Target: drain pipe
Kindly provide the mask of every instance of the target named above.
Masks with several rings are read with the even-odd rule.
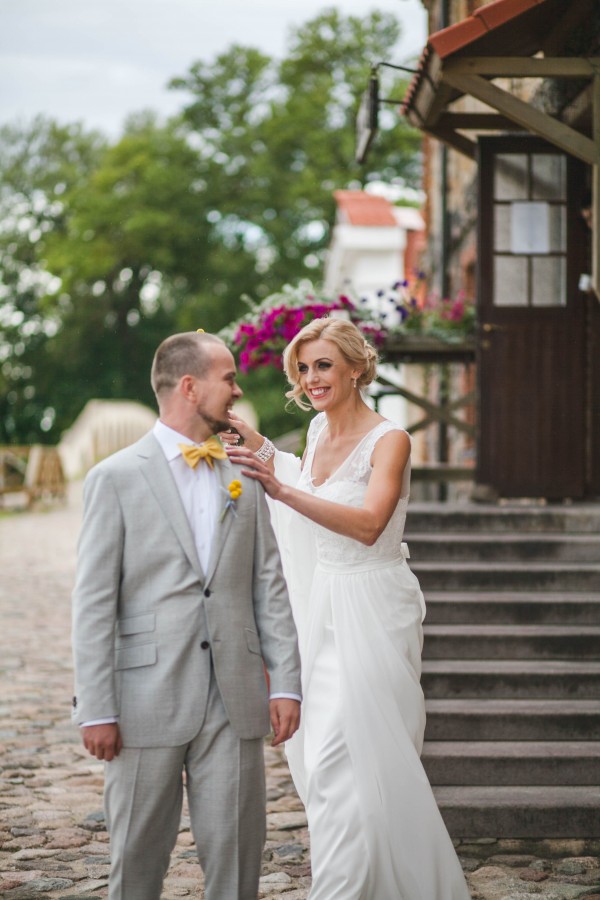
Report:
[[[447,194],[448,184],[448,146],[442,142],[440,163],[441,169],[440,177],[441,205],[440,265],[441,271],[440,285],[442,298],[448,297],[450,292],[449,259],[449,241],[450,237]],[[439,405],[443,408],[448,404],[450,397],[450,373],[447,365],[441,365],[440,370],[439,397]],[[447,464],[449,457],[448,427],[445,422],[440,422],[438,433],[438,462]],[[443,29],[449,26],[449,0],[441,0],[439,29]],[[448,484],[441,480],[438,487],[438,499],[446,502],[448,494]]]

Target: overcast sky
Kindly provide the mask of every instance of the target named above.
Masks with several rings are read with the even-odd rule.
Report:
[[[255,46],[276,57],[284,54],[288,29],[312,18],[327,6],[334,5],[346,14],[363,15],[374,8],[394,13],[402,23],[403,39],[398,57],[390,62],[402,63],[420,54],[426,39],[426,15],[420,0],[340,0],[330,3],[313,0],[0,0],[0,122],[30,118],[40,112],[64,122],[83,121],[87,126],[96,127],[115,137],[128,113],[150,108],[167,115],[178,111],[186,95],[165,89],[169,78],[184,74],[195,59],[209,60],[232,43]]]

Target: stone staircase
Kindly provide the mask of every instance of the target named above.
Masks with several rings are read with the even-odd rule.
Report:
[[[422,682],[426,698],[427,722],[423,760],[449,831],[453,837],[527,838],[600,837],[600,505],[554,506],[541,507],[410,504],[406,533],[411,555],[410,565],[421,582],[427,604]]]

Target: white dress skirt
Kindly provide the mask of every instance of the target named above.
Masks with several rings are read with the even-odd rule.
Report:
[[[417,579],[408,567],[406,545],[402,543],[410,479],[408,466],[401,498],[388,526],[372,548],[324,529],[278,503],[271,503],[273,522],[278,538],[299,636],[303,678],[302,726],[286,747],[292,777],[306,809],[310,836],[312,875],[311,900],[468,900],[470,895],[459,862],[420,760],[425,723],[424,699],[420,684],[424,600]],[[310,425],[304,468],[300,474],[298,459],[287,454],[276,453],[276,476],[322,498],[358,507],[363,503],[371,471],[370,461],[377,439],[398,426],[385,420],[368,433],[336,472],[318,488],[312,483],[311,470],[316,444],[327,423],[324,414],[317,415]]]

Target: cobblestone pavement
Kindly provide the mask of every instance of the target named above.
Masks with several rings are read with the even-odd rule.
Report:
[[[72,689],[69,608],[75,561],[75,547],[80,515],[80,485],[73,485],[67,506],[10,514],[0,513],[0,842],[0,897],[9,900],[34,900],[39,897],[72,900],[107,897],[108,845],[102,814],[102,766],[86,755],[69,720]],[[460,843],[458,850],[475,900],[569,900],[581,897],[600,900],[600,841],[536,842],[481,840]],[[281,753],[267,746],[268,824],[260,897],[306,900],[310,881],[306,820]],[[184,815],[162,899],[203,898],[201,871],[196,861],[188,821]]]

